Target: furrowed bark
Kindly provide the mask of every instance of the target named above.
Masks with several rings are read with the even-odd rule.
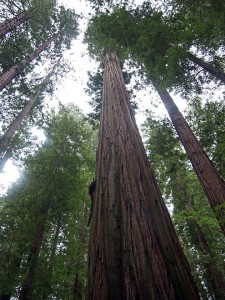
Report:
[[[162,89],[155,83],[153,83],[170,117],[172,122],[183,145],[202,186],[211,207],[215,213],[220,225],[222,231],[225,236],[225,182],[220,176],[213,164],[208,157],[206,153],[200,144],[186,121],[183,116],[174,102],[172,98],[166,90]]]
[[[90,237],[89,260],[87,299],[91,300],[158,299],[199,299],[197,288],[190,273],[190,269],[181,248],[166,207],[164,203],[154,176],[148,161],[143,144],[134,119],[118,60],[115,54],[109,54],[106,59],[103,83],[103,95],[97,161],[96,186]]]
[[[4,22],[0,24],[0,37],[2,38],[8,33],[17,27],[24,23],[28,20],[32,18],[33,16],[31,12],[24,12],[26,13],[21,13],[15,17],[5,21]]]
[[[17,77],[27,65],[28,65],[42,52],[55,40],[56,40],[59,35],[59,32],[58,32],[51,37],[40,46],[32,53],[24,58],[20,63],[16,64],[3,74],[0,77],[0,91],[2,91],[7,85],[11,83],[13,79]]]

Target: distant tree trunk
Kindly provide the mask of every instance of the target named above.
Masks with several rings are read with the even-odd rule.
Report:
[[[221,70],[217,68],[211,64],[207,62],[202,59],[199,58],[190,52],[188,51],[186,51],[186,54],[187,58],[193,62],[198,65],[213,76],[220,80],[224,83],[225,83],[225,73]],[[171,47],[175,49],[179,49],[180,48],[172,43],[170,43],[170,47]],[[184,51],[183,50],[181,47],[180,50]]]
[[[75,275],[74,283],[73,296],[73,300],[82,300],[82,284],[80,280],[79,279],[79,275],[77,272]]]
[[[197,57],[191,53],[190,52],[186,52],[188,53],[188,58],[193,62],[197,64],[213,76],[220,80],[224,83],[225,83],[225,73],[221,70],[217,68],[209,63]]]
[[[0,173],[2,173],[4,169],[5,165],[8,160],[12,155],[12,149],[7,149],[5,153],[1,153],[1,146],[0,147]],[[0,145],[1,145],[1,141],[0,140]]]
[[[183,253],[174,229],[168,212],[161,195],[147,158],[144,147],[133,116],[119,63],[115,54],[109,54],[106,59],[103,83],[103,95],[97,161],[96,184],[90,235],[89,262],[87,296],[87,300],[162,299],[199,299],[197,288],[191,275],[189,266]]]
[[[223,233],[225,236],[225,182],[220,176],[217,171],[200,144],[186,121],[171,97],[167,91],[159,87],[155,82],[154,85],[164,105],[167,110],[170,117],[179,137],[185,149],[188,156],[197,175],[207,197],[211,207],[215,213],[218,220]]]
[[[8,84],[12,82],[12,80],[20,74],[25,67],[27,65],[28,65],[42,52],[55,40],[56,40],[59,35],[59,32],[58,32],[51,37],[34,51],[34,52],[26,56],[20,63],[16,64],[3,74],[0,77],[0,91],[2,91]]]
[[[37,100],[43,88],[48,82],[49,81],[51,76],[54,74],[56,67],[58,67],[60,60],[60,58],[57,63],[55,65],[50,73],[44,78],[42,82],[38,87],[36,93],[30,99],[22,110],[14,120],[8,128],[7,130],[0,140],[0,165],[1,163],[1,159],[3,156],[8,146],[8,145],[16,131],[22,123],[25,118],[29,113]]]
[[[203,264],[206,271],[206,278],[213,294],[215,297],[215,299],[223,299],[223,295],[225,295],[225,280],[222,274],[212,263],[203,261]],[[211,250],[204,233],[203,232],[201,226],[197,222],[193,224],[189,222],[188,225],[193,243],[202,253],[213,260],[214,256],[213,252]],[[179,184],[177,188],[181,190],[188,205],[188,209],[193,212],[195,209],[192,200],[189,196],[181,175],[178,171],[177,173],[177,177]],[[221,269],[224,269],[224,266],[221,266]]]
[[[24,23],[28,20],[32,18],[34,16],[30,13],[32,12],[24,12],[26,13],[21,13],[13,18],[7,20],[0,24],[0,37],[3,37],[8,33],[20,25]]]
[[[58,223],[56,227],[56,228],[54,236],[52,243],[50,257],[49,256],[48,273],[48,281],[51,284],[52,279],[53,275],[53,271],[54,261],[56,253],[58,240],[59,235],[60,231],[60,224]],[[47,292],[44,292],[42,296],[42,300],[47,299],[48,299],[48,295]]]
[[[46,221],[49,208],[49,202],[45,203],[39,213],[37,224],[36,231],[34,235],[34,241],[30,248],[30,252],[27,260],[28,270],[28,271],[22,283],[22,286],[20,291],[19,300],[28,300],[32,299],[33,287],[35,280],[35,273],[37,268],[39,253],[40,255],[41,246],[44,234]]]

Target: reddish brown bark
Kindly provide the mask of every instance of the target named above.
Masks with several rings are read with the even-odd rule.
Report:
[[[20,63],[16,64],[3,74],[0,77],[0,91],[4,89],[8,84],[12,82],[12,80],[18,76],[26,66],[27,65],[28,65],[42,52],[55,40],[56,40],[59,35],[59,32],[58,32],[51,37],[40,46],[32,53],[26,56]]]
[[[178,109],[172,98],[166,90],[159,88],[157,84],[154,85],[164,105],[167,110],[170,117],[179,137],[184,147],[189,158],[196,173],[203,188],[207,198],[211,207],[214,211],[218,220],[223,233],[225,236],[225,182],[220,176],[217,171],[200,144],[186,121],[181,113]]]
[[[55,73],[56,66],[57,68],[60,62],[60,58],[57,63],[55,65],[50,73],[44,78],[42,82],[38,87],[36,93],[30,99],[22,110],[14,120],[8,128],[4,135],[2,137],[0,141],[0,163],[1,165],[1,161],[4,157],[4,154],[13,136],[29,113],[37,100],[43,88],[48,82],[49,81],[51,76]]]
[[[180,245],[147,158],[144,147],[133,116],[119,63],[115,55],[107,55],[103,83],[103,96],[97,160],[96,188],[93,209],[90,238],[88,283],[87,300],[91,300],[158,299],[199,299],[198,291],[191,275],[189,267]]]
[[[14,29],[20,25],[24,23],[28,20],[32,18],[32,16],[31,12],[25,12],[27,13],[22,13],[11,19],[7,20],[0,24],[0,37],[2,37],[6,35],[6,34]]]

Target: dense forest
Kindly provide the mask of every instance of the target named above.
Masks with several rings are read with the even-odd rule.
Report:
[[[49,299],[76,300],[192,300],[225,300],[225,88],[225,0],[174,0],[150,1],[97,0],[75,1],[85,11],[80,15],[69,1],[43,0],[0,0],[0,170],[2,179],[10,163],[18,169],[20,176],[12,185],[0,192],[0,300],[18,299],[23,300]],[[97,66],[88,70],[85,92],[92,110],[89,114],[73,103],[63,104],[63,99],[55,97],[61,81],[71,73],[79,83],[79,70],[74,71],[67,52],[74,47],[74,42],[80,38],[90,58]],[[136,126],[136,120],[142,100],[151,103],[140,126]],[[141,91],[148,91],[144,100],[139,97]],[[158,107],[162,103],[167,114]],[[180,102],[185,103],[185,109],[181,109]]]

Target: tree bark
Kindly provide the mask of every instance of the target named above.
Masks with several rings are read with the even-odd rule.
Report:
[[[40,253],[41,247],[42,242],[44,234],[46,221],[49,208],[49,202],[45,203],[47,204],[43,204],[43,206],[39,213],[35,235],[34,241],[30,248],[30,251],[27,262],[28,266],[28,271],[22,283],[22,286],[20,291],[19,300],[28,300],[32,299],[33,288],[35,280],[35,274],[38,262],[38,258]]]
[[[220,225],[222,231],[225,236],[225,183],[223,179],[222,179],[200,144],[186,121],[171,97],[167,91],[159,87],[158,83],[153,83],[170,117],[172,122],[183,145],[202,186],[211,207],[215,213]]]
[[[190,60],[195,63],[201,67],[213,76],[220,80],[224,83],[225,83],[225,73],[219,69],[215,67],[209,63],[197,57],[191,53],[189,52],[186,53],[189,55],[187,55]]]
[[[19,75],[26,66],[27,65],[28,65],[42,52],[55,40],[56,40],[59,35],[59,32],[58,32],[51,37],[40,46],[32,53],[31,54],[26,56],[20,63],[16,64],[3,74],[0,77],[0,91],[2,91],[7,85],[11,83],[13,79]]]
[[[225,83],[225,73],[221,70],[217,68],[209,63],[199,58],[190,52],[188,51],[184,52],[186,53],[187,58],[193,62],[194,63],[198,65],[213,76],[220,80],[224,83]],[[185,51],[181,48],[180,48],[172,43],[171,42],[169,46],[176,49],[180,49],[181,51]]]
[[[144,147],[133,116],[119,63],[115,54],[109,54],[106,59],[103,83],[103,96],[97,159],[96,188],[93,209],[90,238],[87,299],[91,300],[158,299],[199,299],[197,288],[191,275],[189,266],[183,253],[174,229],[168,212],[164,203],[146,155]]]
[[[3,37],[8,33],[17,27],[24,23],[28,20],[32,18],[34,16],[30,13],[32,12],[24,12],[26,13],[21,13],[13,18],[7,20],[0,24],[0,37]]]
[[[54,66],[51,72],[44,78],[42,82],[38,87],[36,93],[30,99],[22,110],[14,120],[8,128],[7,130],[0,140],[0,165],[3,158],[4,158],[4,154],[9,144],[9,143],[17,130],[29,113],[37,100],[43,88],[48,82],[49,81],[51,76],[55,73],[56,66],[57,68],[60,62],[60,58]]]

